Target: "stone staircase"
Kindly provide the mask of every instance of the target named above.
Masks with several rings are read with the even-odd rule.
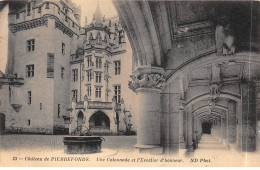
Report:
[[[198,148],[201,149],[227,149],[227,148],[220,140],[220,138],[212,135],[204,134],[201,139],[199,143],[199,144]]]

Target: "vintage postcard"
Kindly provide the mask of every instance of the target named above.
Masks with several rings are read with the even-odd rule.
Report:
[[[0,167],[151,167],[260,167],[260,57],[259,53],[260,37],[260,1],[237,1],[185,0],[181,1],[165,0],[4,0],[0,2]]]

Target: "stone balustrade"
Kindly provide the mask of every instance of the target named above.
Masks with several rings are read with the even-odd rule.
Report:
[[[108,109],[112,110],[112,102],[108,102],[96,101],[88,101],[88,107],[86,108],[91,109]]]

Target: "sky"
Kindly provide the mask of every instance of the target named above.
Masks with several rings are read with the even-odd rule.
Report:
[[[96,9],[98,3],[99,1],[101,12],[102,10],[102,14],[106,16],[106,18],[108,18],[117,15],[117,12],[112,2],[112,0],[72,0],[72,2],[76,3],[76,4],[81,6],[81,24],[84,25],[85,23],[85,16],[87,16],[88,22],[89,24],[92,21],[93,15]]]
[[[5,70],[7,61],[8,48],[8,17],[7,19],[8,13],[8,6],[5,6],[0,12],[0,19],[1,23],[0,26],[0,69],[4,74]]]

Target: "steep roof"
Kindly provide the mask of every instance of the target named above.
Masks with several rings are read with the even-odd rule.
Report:
[[[98,2],[95,13],[94,14],[94,18],[92,18],[96,20],[96,23],[102,23],[102,13],[100,8],[99,1]]]
[[[4,75],[2,71],[0,69],[0,77],[4,77]]]

